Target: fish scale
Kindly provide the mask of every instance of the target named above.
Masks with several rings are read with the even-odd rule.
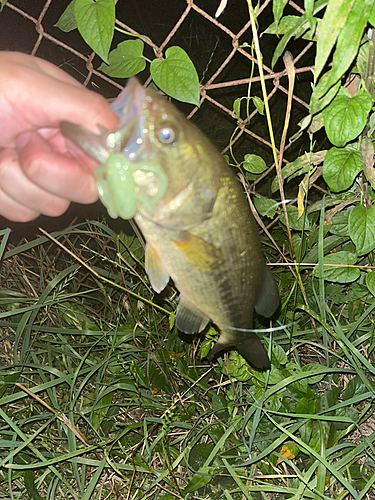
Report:
[[[149,89],[145,89],[134,79],[130,79],[128,85],[113,105],[120,118],[120,124],[115,131],[103,131],[98,136],[73,124],[63,123],[61,127],[64,134],[102,164],[95,173],[101,198],[113,217],[122,214],[134,218],[146,240],[146,271],[153,287],[158,293],[166,286],[171,276],[181,295],[176,314],[176,327],[185,333],[193,334],[201,332],[210,320],[220,329],[220,336],[209,355],[215,355],[222,349],[234,346],[255,369],[264,370],[270,367],[269,359],[258,337],[251,330],[254,309],[266,318],[272,316],[278,307],[279,301],[277,286],[264,260],[257,226],[240,183],[223,158],[206,137],[167,100]],[[126,185],[122,186],[117,170],[121,169]]]

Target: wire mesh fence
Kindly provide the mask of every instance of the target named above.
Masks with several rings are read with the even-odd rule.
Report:
[[[225,153],[231,146],[234,153],[257,153],[272,164],[271,146],[265,121],[255,106],[251,106],[248,114],[244,105],[239,117],[233,110],[233,102],[237,97],[261,95],[259,83],[260,79],[257,61],[252,51],[252,35],[246,1],[231,0],[219,18],[215,18],[219,2],[195,1],[191,0],[126,2],[120,0],[116,6],[116,27],[122,31],[115,31],[112,49],[119,42],[137,36],[144,42],[149,53],[162,60],[168,46],[179,45],[189,54],[197,69],[200,80],[200,108],[183,106],[183,111],[199,125]],[[53,0],[41,1],[13,0],[6,3],[0,15],[0,46],[2,50],[17,50],[44,58],[61,67],[89,88],[101,93],[108,98],[114,98],[124,86],[125,80],[113,79],[97,70],[102,61],[83,41],[77,30],[65,33],[55,26],[62,13],[69,3]],[[261,37],[261,46],[264,59],[263,66],[267,88],[268,99],[273,115],[275,129],[281,131],[286,105],[287,83],[287,73],[281,61],[273,71],[269,66],[276,38],[265,35]],[[307,114],[310,89],[312,50],[313,42],[300,40],[292,48],[297,82],[293,96],[293,107],[291,136],[297,132],[296,123]],[[272,3],[267,0],[261,3],[257,11],[257,19],[260,33],[272,22]],[[286,145],[286,157],[290,160],[297,156],[292,147],[298,136]],[[302,8],[291,0],[286,7],[286,12],[301,14]],[[147,69],[139,77],[147,83],[151,80]]]

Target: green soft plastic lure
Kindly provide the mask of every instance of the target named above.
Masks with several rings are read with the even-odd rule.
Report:
[[[131,162],[127,157],[120,153],[112,153],[108,158],[103,165],[97,168],[94,173],[97,183],[97,187],[101,201],[106,207],[110,216],[115,219],[119,216],[124,219],[130,219],[134,217],[138,209],[138,203],[142,204],[150,214],[154,213],[155,206],[165,194],[168,184],[168,180],[166,175],[161,168],[157,165],[147,163]],[[134,173],[139,170],[153,173],[159,179],[159,186],[155,195],[151,197],[146,196],[140,192],[134,178]]]

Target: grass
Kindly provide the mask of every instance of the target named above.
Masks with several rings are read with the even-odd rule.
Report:
[[[212,364],[201,358],[199,341],[184,342],[172,327],[177,295],[171,285],[163,297],[153,295],[143,267],[144,248],[136,237],[114,234],[106,225],[91,220],[52,235],[64,248],[45,235],[11,248],[8,243],[9,231],[3,231],[0,249],[2,257],[0,303],[1,350],[0,367],[0,499],[189,499],[374,499],[375,475],[374,369],[370,362],[374,345],[373,311],[375,304],[373,297],[350,298],[351,288],[342,289],[342,305],[328,286],[326,301],[332,307],[323,312],[313,284],[305,282],[310,308],[296,303],[293,308],[285,304],[278,324],[288,325],[265,336],[264,341],[272,356],[272,370],[268,373],[256,373],[233,351]],[[293,288],[293,280],[285,269],[278,277],[284,298]],[[213,328],[201,345],[203,355],[212,343]]]

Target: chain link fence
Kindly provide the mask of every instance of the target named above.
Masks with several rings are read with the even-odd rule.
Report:
[[[253,105],[248,116],[243,105],[240,119],[232,109],[235,98],[247,95],[251,73],[250,96],[261,96],[257,61],[251,50],[252,36],[247,4],[245,0],[230,0],[219,18],[214,18],[220,0],[200,1],[189,0],[165,1],[145,0],[141,2],[118,0],[116,7],[116,27],[142,39],[152,56],[163,58],[163,54],[169,45],[180,45],[189,55],[197,69],[201,84],[200,90],[201,96],[200,108],[182,107],[186,114],[196,122],[225,153],[231,146],[233,154],[256,153],[263,157],[268,163],[272,163],[271,146],[264,117],[260,116],[257,108]],[[115,97],[124,86],[125,80],[112,79],[97,70],[102,62],[83,41],[76,29],[66,34],[54,26],[69,3],[65,1],[50,0],[42,1],[12,0],[7,2],[0,15],[0,44],[2,50],[17,50],[46,59],[61,67],[89,88],[109,98]],[[277,40],[275,36],[263,35],[260,40],[264,60],[263,69],[267,86],[267,92],[277,140],[281,135],[286,106],[287,74],[281,60],[274,71],[270,68],[270,62]],[[293,97],[291,136],[298,130],[296,123],[307,114],[311,80],[312,42],[299,40],[291,46],[297,79]],[[260,34],[272,21],[272,2],[267,0],[260,4],[257,15]],[[298,136],[286,144],[286,156],[291,162],[301,151],[301,146],[292,147],[294,142],[298,140]],[[303,11],[294,1],[290,0],[285,10],[292,15]],[[130,37],[116,30],[112,48],[119,42]],[[149,73],[147,69],[140,76],[141,80],[149,82]]]

